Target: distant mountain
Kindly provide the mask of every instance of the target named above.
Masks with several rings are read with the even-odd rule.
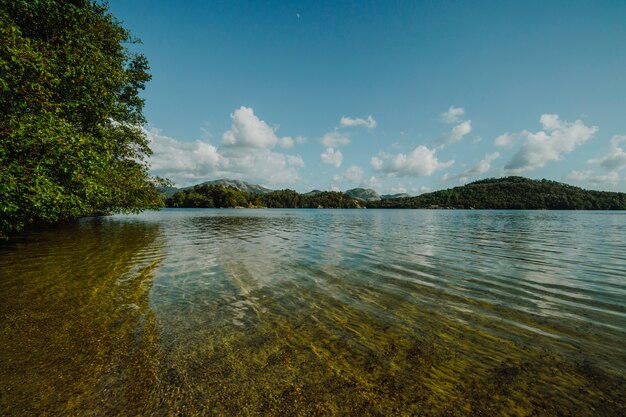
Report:
[[[274,191],[272,190],[256,184],[251,184],[245,181],[240,180],[224,179],[220,179],[216,180],[208,181],[198,184],[198,186],[205,185],[218,185],[224,187],[231,187],[247,193],[254,194],[264,194]],[[183,189],[189,189],[194,187],[196,185],[182,188]]]
[[[173,196],[179,189],[175,187],[157,187],[157,189],[159,192],[164,194],[166,198],[169,198]]]
[[[626,210],[626,193],[592,191],[553,181],[545,180],[534,180],[521,177],[507,177],[481,180],[462,186],[420,195],[416,197],[390,199],[367,203],[367,208],[436,208],[485,209],[539,209],[562,210]]]
[[[407,198],[412,197],[408,194],[404,193],[397,193],[399,194],[383,195],[380,196],[381,200],[392,199],[396,199]]]
[[[357,200],[368,202],[378,201],[382,199],[379,194],[375,190],[362,188],[356,188],[345,191],[345,194]]]
[[[316,189],[315,189],[311,191],[303,194],[305,196],[314,196],[322,193],[323,191]]]
[[[216,180],[208,181],[190,186],[180,188],[174,187],[158,187],[157,189],[168,198],[172,197],[177,191],[192,189],[196,186],[209,185],[218,185],[224,187],[231,187],[244,192],[252,194],[265,194],[274,191],[259,185],[249,183],[241,180],[223,179]]]

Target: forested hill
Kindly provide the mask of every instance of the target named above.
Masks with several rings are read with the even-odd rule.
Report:
[[[430,193],[411,198],[391,199],[368,203],[367,208],[439,208],[476,209],[535,209],[590,210],[626,210],[626,193],[592,191],[549,180],[533,180],[521,177],[506,177],[504,178],[480,180],[466,185]]]
[[[177,191],[165,201],[168,207],[189,208],[222,208],[245,207],[290,208],[364,208],[361,202],[341,192],[325,191],[304,194],[300,194],[292,190],[280,190],[267,192],[263,194],[243,191],[233,186],[203,184]]]

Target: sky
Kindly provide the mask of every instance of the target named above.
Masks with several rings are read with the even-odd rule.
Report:
[[[110,11],[143,43],[130,48],[147,56],[153,77],[144,92],[146,129],[154,153],[150,159],[153,174],[169,178],[179,187],[222,178],[241,179],[275,189],[289,188],[303,193],[312,190],[345,190],[357,187],[372,188],[382,194],[405,193],[416,195],[485,178],[512,175],[548,179],[597,190],[626,192],[626,0],[508,1],[218,1],[109,0]]]

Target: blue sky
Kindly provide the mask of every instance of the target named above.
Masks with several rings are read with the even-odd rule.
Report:
[[[145,90],[147,127],[154,152],[151,161],[154,173],[171,178],[179,186],[220,178],[239,178],[274,188],[290,188],[300,191],[371,187],[382,193],[406,192],[412,194],[455,186],[481,178],[511,175],[553,179],[592,189],[626,191],[626,1],[346,1],[310,2],[110,0],[110,9],[143,44],[136,48],[149,58],[153,79]]]

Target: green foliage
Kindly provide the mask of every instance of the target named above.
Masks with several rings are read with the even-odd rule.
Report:
[[[392,199],[369,203],[367,207],[378,208],[434,208],[483,209],[538,209],[561,210],[626,210],[626,193],[591,191],[552,181],[545,180],[533,180],[521,177],[507,177],[505,178],[480,180],[463,186],[421,195],[414,198]]]
[[[361,207],[358,201],[344,193],[338,192],[322,192],[309,195],[299,194],[292,190],[279,190],[262,195],[262,201],[266,207],[275,208],[359,208]]]
[[[224,187],[217,185],[206,185],[197,185],[197,186],[176,192],[174,195],[166,200],[167,207],[196,208],[214,208],[247,207],[255,205],[257,195],[249,194],[243,192],[233,187]]]
[[[208,185],[204,184],[179,191],[166,200],[166,205],[170,207],[191,208],[212,208],[255,207],[282,208],[357,208],[361,207],[358,201],[341,192],[321,192],[314,195],[303,195],[291,190],[280,190],[262,194],[247,193],[232,187],[225,187],[218,185]]]
[[[145,159],[150,153],[146,136],[140,126],[145,121],[142,112],[144,102],[138,95],[150,78],[146,57],[130,53],[124,44],[132,41],[130,35],[107,10],[106,6],[85,0],[0,0],[0,237],[5,237],[30,222],[53,222],[108,212],[133,211],[163,205],[155,186],[163,180],[149,177]]]

